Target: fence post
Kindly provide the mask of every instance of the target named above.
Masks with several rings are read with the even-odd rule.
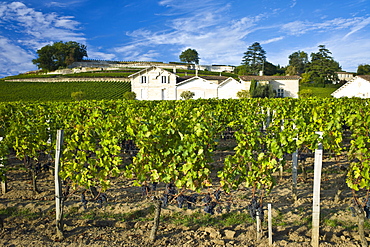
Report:
[[[272,223],[272,208],[271,203],[268,203],[268,231],[269,245],[272,246],[273,244],[273,240]]]
[[[7,191],[7,185],[6,178],[5,176],[7,175],[4,175],[4,179],[5,180],[1,179],[1,188],[2,194],[5,194]],[[2,162],[4,161],[3,157],[0,157],[0,170],[1,168],[1,167],[5,167],[5,164]],[[0,142],[3,141],[3,137],[0,137]]]
[[[59,176],[60,166],[60,164],[59,166],[62,149],[64,131],[62,130],[57,130],[56,146],[55,161],[55,189],[56,211],[56,228],[57,232],[56,234],[58,239],[60,240],[64,239],[63,230],[63,206],[62,187],[61,180]]]
[[[256,222],[257,234],[256,238],[257,236],[257,241],[261,240],[262,234],[262,227],[261,216],[258,210],[257,209],[256,216]]]
[[[319,245],[319,233],[320,227],[319,223],[320,217],[320,193],[321,175],[322,165],[323,147],[321,141],[323,134],[323,132],[314,132],[320,136],[320,139],[318,147],[315,151],[314,172],[314,178],[313,197],[313,201],[312,222],[312,238],[311,245],[314,247],[318,247]]]
[[[292,197],[294,201],[297,201],[298,197],[297,192],[297,185],[298,167],[298,150],[296,150],[292,155],[292,190]]]

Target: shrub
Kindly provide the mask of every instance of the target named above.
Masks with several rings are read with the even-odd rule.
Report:
[[[250,98],[250,94],[248,90],[241,90],[237,92],[237,97],[240,99],[246,98]]]
[[[305,98],[312,97],[313,95],[313,93],[311,89],[302,89],[298,94],[300,98]]]
[[[126,92],[123,94],[123,98],[126,100],[135,100],[136,98],[136,94],[137,93],[133,92],[129,91],[131,92]]]
[[[180,95],[181,98],[185,100],[192,99],[195,95],[195,93],[190,91],[183,91]]]
[[[80,100],[84,99],[85,95],[85,93],[81,91],[77,91],[79,92],[72,92],[71,95],[72,98],[77,101],[82,101]]]

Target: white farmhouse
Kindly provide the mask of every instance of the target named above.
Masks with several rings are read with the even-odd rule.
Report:
[[[177,99],[181,99],[181,93],[185,91],[190,91],[194,93],[195,94],[193,98],[195,99],[204,98],[202,99],[217,98],[218,96],[217,94],[218,84],[220,80],[224,80],[227,78],[225,77],[218,77],[203,76],[201,77],[197,76],[196,76],[188,78],[186,77],[181,77],[179,78],[179,82],[177,85]]]
[[[137,100],[176,100],[176,87],[178,75],[157,67],[151,67],[142,70],[129,76],[131,81],[131,85],[132,91],[136,93]]]
[[[240,76],[241,82],[246,85],[247,91],[248,89],[249,91],[252,80],[256,80],[258,82],[256,83],[266,84],[270,84],[272,87],[276,92],[276,96],[281,98],[284,97],[298,98],[299,87],[299,83],[300,77],[298,76]]]
[[[348,82],[346,83],[331,94],[334,98],[349,97],[370,98],[370,75],[358,75]]]
[[[184,76],[180,77],[174,73],[158,67],[149,67],[129,76],[131,83],[132,91],[135,92],[138,100],[177,100],[181,99],[181,93],[185,91],[190,91],[195,94],[194,98],[213,98],[228,99],[230,98],[237,99],[237,92],[250,89],[251,80],[255,80],[259,83],[270,84],[277,93],[277,97],[287,97],[298,98],[299,82],[300,76],[241,76],[239,81],[231,77],[217,76]]]

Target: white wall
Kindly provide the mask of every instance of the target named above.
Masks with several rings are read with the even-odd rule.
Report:
[[[190,91],[195,93],[194,99],[201,98],[207,99],[210,98],[216,98],[217,96],[217,90],[218,84],[214,83],[208,81],[198,77],[195,77],[181,83],[177,86],[177,99],[181,99],[180,94],[184,91]]]
[[[237,92],[238,92],[242,90],[249,90],[249,88],[247,88],[245,84],[243,84],[236,80],[232,78],[228,78],[226,81],[219,85],[218,92],[218,98],[223,99],[238,99],[237,94],[236,96]]]
[[[351,81],[345,84],[340,88],[337,90],[332,94],[335,98],[348,97],[370,98],[370,82],[361,78],[357,77]]]
[[[132,91],[136,93],[138,100],[160,100],[164,99],[171,100],[176,100],[176,75],[160,68],[154,67],[135,74],[131,77],[131,81]],[[142,76],[146,76],[146,83],[142,83]],[[162,77],[166,77],[166,83],[162,83]]]

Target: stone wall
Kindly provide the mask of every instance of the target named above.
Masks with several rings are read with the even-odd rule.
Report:
[[[18,79],[14,79],[4,80],[7,82],[42,82],[46,83],[61,82],[99,82],[103,81],[110,82],[115,82],[130,81],[130,79],[126,78],[109,78],[105,77],[103,78],[38,78]]]
[[[236,66],[220,65],[193,65],[169,63],[155,62],[122,62],[98,61],[91,60],[91,61],[74,62],[70,67],[75,70],[77,69],[92,68],[106,69],[113,68],[139,68],[144,69],[153,66],[159,67],[164,69],[168,69],[177,70],[175,69],[196,70],[194,69],[204,70],[216,72],[233,72]]]

